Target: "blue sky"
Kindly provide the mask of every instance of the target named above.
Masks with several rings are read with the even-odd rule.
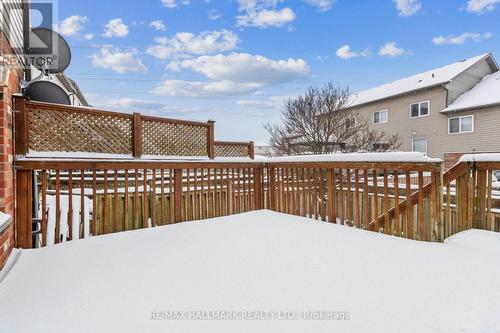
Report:
[[[300,94],[310,85],[321,85],[331,80],[357,91],[459,60],[487,52],[500,57],[500,0],[300,0],[290,1],[268,0],[149,0],[145,1],[127,0],[60,0],[58,4],[59,29],[72,47],[73,61],[66,74],[76,80],[92,105],[101,108],[198,120],[216,120],[216,139],[268,141],[262,123],[278,123],[283,99]]]

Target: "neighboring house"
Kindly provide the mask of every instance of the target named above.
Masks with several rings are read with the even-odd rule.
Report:
[[[254,145],[254,154],[256,155],[268,157],[271,157],[276,155],[274,152],[273,148],[271,145],[263,143],[259,143]]]
[[[65,90],[68,95],[73,106],[89,106],[87,101],[76,82],[68,77],[63,73],[57,74],[50,74],[49,76],[42,79],[56,84]],[[40,75],[40,71],[31,65],[31,79],[33,79]]]
[[[23,79],[28,82],[38,78],[40,74],[39,70],[32,66],[26,66],[26,59],[22,50],[26,48],[26,37],[29,32],[31,24],[30,11],[30,0],[10,0],[0,2],[0,83],[4,84],[8,78],[10,70],[14,67],[11,63],[15,58],[17,63],[16,68],[24,67],[24,77],[17,78],[18,82]],[[88,102],[75,82],[67,77],[63,72],[59,74],[52,74],[40,79],[53,82],[65,90],[68,95],[73,106],[89,106]]]
[[[488,53],[435,69],[354,94],[349,109],[369,118],[375,128],[389,135],[399,134],[401,143],[400,149],[406,151],[417,151],[425,153],[432,157],[443,158],[454,153],[491,152],[500,152],[500,77],[499,68],[492,55]]]

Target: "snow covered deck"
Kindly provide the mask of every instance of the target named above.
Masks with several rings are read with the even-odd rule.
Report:
[[[500,285],[497,280],[500,275],[500,234],[476,230],[459,233],[442,244],[413,241],[268,211],[257,211],[249,213],[198,222],[192,222],[90,238],[41,249],[23,250],[0,285],[0,332],[265,332],[345,332],[457,332],[491,332],[500,330]],[[299,319],[305,311],[340,311],[349,313],[350,320],[150,320],[154,311],[238,311],[287,311]]]

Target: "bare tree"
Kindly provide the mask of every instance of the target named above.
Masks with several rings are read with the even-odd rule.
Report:
[[[276,125],[266,124],[265,127],[271,137],[271,144],[276,153],[283,155],[312,154],[324,154],[338,152],[384,151],[397,149],[400,145],[398,136],[388,136],[383,132],[376,131],[371,125],[371,120],[359,115],[353,108],[349,108],[351,97],[351,92],[349,88],[341,88],[330,82],[321,88],[310,87],[306,93],[296,98],[290,98],[284,102],[284,109],[281,116],[282,124]]]

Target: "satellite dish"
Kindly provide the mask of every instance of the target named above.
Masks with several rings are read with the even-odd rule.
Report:
[[[69,46],[63,37],[53,30],[45,28],[34,28],[30,30],[28,47],[26,51],[28,55],[32,56],[31,61],[34,67],[47,74],[54,74],[63,72],[69,65],[71,61],[71,51]]]
[[[29,84],[25,91],[25,96],[32,100],[37,101],[51,103],[67,105],[71,105],[70,99],[67,93],[59,86],[51,82],[47,81],[36,81]]]

